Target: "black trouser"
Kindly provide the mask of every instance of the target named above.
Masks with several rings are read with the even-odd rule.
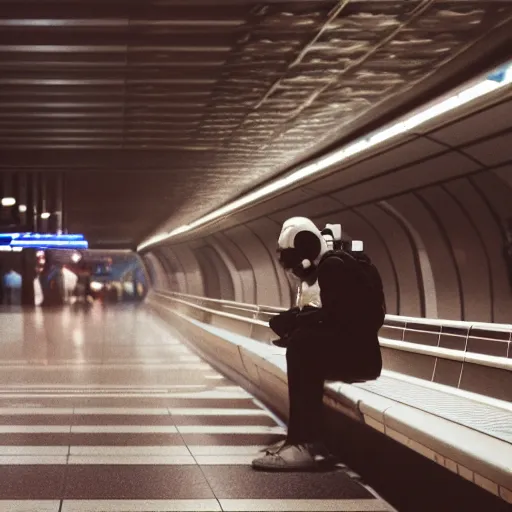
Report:
[[[5,304],[10,305],[19,305],[21,302],[21,289],[16,288],[6,287],[4,291],[4,298]]]
[[[291,444],[309,443],[321,440],[323,432],[323,406],[324,384],[326,380],[336,380],[349,383],[362,380],[372,380],[378,377],[382,363],[379,348],[373,351],[369,350],[359,354],[350,347],[343,349],[345,343],[349,343],[356,337],[347,333],[324,337],[316,331],[302,333],[299,337],[293,335],[286,351],[289,401],[289,416],[287,441]],[[376,340],[374,344],[378,348]]]
[[[291,344],[286,352],[288,382],[289,404],[289,416],[287,442],[291,444],[300,444],[318,441],[322,437],[323,423],[323,399],[325,374],[318,362],[318,358],[311,350],[307,350],[300,344]]]

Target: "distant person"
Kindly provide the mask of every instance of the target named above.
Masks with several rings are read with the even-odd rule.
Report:
[[[68,303],[76,287],[78,281],[78,277],[75,273],[64,266],[62,269],[63,291],[64,295],[64,302]]]
[[[311,220],[303,217],[294,217],[284,222],[278,242],[279,262],[284,269],[292,273],[305,285],[306,297],[302,301],[302,308],[293,308],[272,318],[270,325],[287,347],[286,353],[289,397],[289,418],[287,438],[283,446],[269,448],[265,456],[255,459],[252,464],[255,469],[288,471],[314,469],[317,464],[315,460],[315,446],[322,444],[323,428],[322,422],[324,385],[325,380],[335,380],[349,383],[377,379],[383,369],[378,336],[378,332],[384,321],[385,309],[380,279],[375,283],[373,271],[378,272],[366,258],[357,259],[344,249],[330,250],[326,239]],[[315,298],[317,285],[319,289],[319,300]]]
[[[87,274],[85,278],[84,298],[87,303],[91,303],[95,301],[94,300],[91,285],[91,275]]]
[[[86,264],[82,263],[77,270],[77,282],[75,288],[74,293],[77,299],[82,300],[87,303],[92,302],[93,300],[91,288],[91,278],[90,271]]]
[[[33,283],[34,289],[34,303],[37,307],[42,305],[44,301],[44,297],[40,276],[38,273],[35,278]]]
[[[43,289],[44,300],[43,305],[52,307],[57,306],[61,306],[64,302],[64,279],[62,267],[60,265],[50,264],[46,270],[47,270],[45,274],[41,274],[44,284]]]
[[[4,300],[7,305],[20,304],[21,300],[22,276],[11,268],[4,276],[3,278],[4,296]]]

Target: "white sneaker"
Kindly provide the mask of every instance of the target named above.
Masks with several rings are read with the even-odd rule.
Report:
[[[317,465],[314,457],[310,451],[308,445],[303,444],[295,445],[285,445],[276,453],[268,453],[263,457],[253,460],[252,467],[256,469],[272,470],[277,471],[307,470],[316,469]]]
[[[260,450],[261,452],[265,452],[265,454],[275,454],[279,452],[284,446],[286,443],[286,439],[283,439],[273,444],[266,448]]]

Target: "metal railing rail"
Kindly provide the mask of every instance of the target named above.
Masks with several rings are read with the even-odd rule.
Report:
[[[224,312],[206,307],[195,304],[195,303],[183,300],[176,297],[171,297],[174,301],[194,308],[203,312],[215,314],[222,317],[253,324],[268,327],[268,323],[260,320],[254,319],[233,314]],[[166,295],[159,291],[158,294],[161,295]]]
[[[427,326],[451,327],[464,329],[465,328],[484,328],[491,331],[512,331],[512,324],[506,324],[475,322],[425,318],[386,314],[386,322],[400,322],[405,324],[409,323],[420,324]],[[157,289],[156,292],[165,295],[170,295],[178,297],[184,297],[217,304],[229,306],[237,309],[251,311],[259,311],[263,313],[279,313],[286,310],[286,308],[263,305],[257,305],[220,299],[216,299],[188,294]]]
[[[253,305],[218,299],[214,299],[168,291],[155,290],[155,293],[164,297],[170,298],[180,304],[191,307],[203,312],[221,317],[270,329],[268,322],[258,319],[256,314],[276,314],[286,308]],[[381,346],[387,348],[455,361],[470,363],[505,370],[512,371],[512,358],[502,357],[470,352],[466,350],[460,350],[403,341],[379,337]],[[512,325],[502,324],[491,324],[415,318],[411,317],[403,317],[395,315],[386,315],[386,322],[401,322],[406,330],[408,322],[417,326],[425,325],[425,327],[433,325],[444,327],[457,328],[468,332],[474,326],[480,328],[485,325],[485,330],[510,331],[512,336]],[[248,312],[254,313],[253,317],[242,316],[203,305],[203,303],[220,306],[228,305],[232,309],[237,309]],[[193,301],[202,302],[198,304]]]
[[[156,289],[155,292],[165,295],[170,295],[180,297],[208,302],[221,305],[231,306],[239,308],[246,308],[251,311],[260,310],[268,312],[272,312],[279,313],[286,310],[286,308],[272,306],[249,304],[251,303],[242,303],[228,300],[211,298],[189,294],[174,292],[168,290],[164,290]]]

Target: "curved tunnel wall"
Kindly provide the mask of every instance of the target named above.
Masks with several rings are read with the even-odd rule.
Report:
[[[309,216],[321,227],[327,222],[340,222],[347,236],[363,240],[367,251],[382,274],[389,313],[411,316],[489,322],[512,323],[512,100],[507,100],[425,133],[410,136],[394,147],[341,169],[335,173],[231,216],[208,233],[170,247],[183,272],[187,292],[202,296],[207,288],[209,296],[252,303],[288,307],[293,299],[294,285],[278,266],[275,257],[276,241],[283,221],[294,215]],[[159,269],[151,271],[156,287],[171,288],[170,282]],[[146,261],[152,266],[163,249],[158,247]]]

